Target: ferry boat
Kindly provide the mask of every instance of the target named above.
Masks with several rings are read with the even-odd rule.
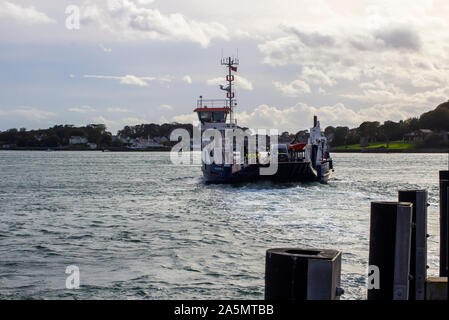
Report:
[[[221,142],[223,158],[231,159],[231,162],[216,163],[210,159],[213,155],[213,151],[206,150],[207,145],[212,141],[201,141],[202,161],[202,171],[206,183],[229,183],[248,182],[262,180],[269,180],[279,182],[307,182],[318,181],[326,184],[334,171],[333,164],[326,137],[322,135],[319,121],[314,115],[313,123],[307,143],[271,144],[267,144],[266,150],[257,150],[255,155],[248,154],[247,144],[242,148],[235,144],[233,148],[226,148],[226,138]],[[233,112],[238,103],[235,98],[234,85],[235,77],[233,73],[237,72],[238,58],[229,57],[221,59],[221,64],[227,67],[226,86],[221,85],[220,89],[226,91],[227,99],[211,100],[206,100],[201,96],[197,103],[197,108],[193,110],[198,114],[202,134],[207,129],[215,129],[219,131],[222,137],[241,129],[237,125]],[[261,169],[269,166],[272,161],[277,161],[277,169],[274,174],[261,174]],[[237,150],[244,150],[243,154]],[[209,157],[208,161],[205,161],[205,157]],[[266,158],[270,159],[267,164]],[[256,140],[262,138],[258,136]]]

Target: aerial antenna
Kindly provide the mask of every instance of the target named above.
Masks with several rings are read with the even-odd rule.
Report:
[[[224,86],[219,87],[223,90],[227,91],[227,95],[230,111],[230,122],[232,125],[233,121],[233,113],[234,101],[235,93],[233,89],[234,76],[231,72],[237,72],[237,67],[239,64],[239,59],[234,57],[229,56],[229,57],[221,59],[221,64],[225,66],[228,70],[228,73],[226,77],[226,81],[228,82],[228,85],[225,89]]]

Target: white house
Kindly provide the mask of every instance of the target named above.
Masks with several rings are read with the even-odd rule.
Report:
[[[141,138],[136,138],[133,144],[132,143],[132,148],[137,149],[142,149],[154,147],[161,147],[162,145],[148,138],[149,139]]]
[[[71,145],[84,144],[88,143],[88,139],[84,137],[76,136],[72,136],[71,138],[70,136],[69,143]]]
[[[120,135],[121,136],[117,136],[117,139],[123,143],[128,143],[130,139],[129,137]]]
[[[88,147],[93,150],[96,149],[98,148],[96,147],[98,147],[96,143],[92,143],[91,142],[87,143]]]

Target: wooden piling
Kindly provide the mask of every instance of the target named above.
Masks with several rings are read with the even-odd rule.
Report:
[[[267,249],[266,258],[265,287],[265,300],[291,300],[295,301],[308,300],[337,300],[343,291],[340,288],[341,266],[341,252],[336,250],[309,249],[291,248]]]
[[[369,265],[378,268],[379,272],[379,287],[368,288],[368,300],[407,300],[409,295],[410,247],[411,249],[411,227],[413,206],[411,203],[399,202],[371,202],[370,233]]]
[[[449,206],[448,204],[449,200],[449,171],[440,171],[439,175],[440,197],[440,266],[439,273],[440,277],[448,277],[448,242],[449,240],[448,236],[449,234],[448,230]]]
[[[412,218],[410,264],[410,277],[409,300],[425,300],[425,283],[427,275],[427,201],[428,195],[426,190],[405,190],[398,193],[398,200],[401,202],[409,202],[413,204]]]
[[[448,278],[446,277],[429,277],[426,281],[426,300],[448,300]]]

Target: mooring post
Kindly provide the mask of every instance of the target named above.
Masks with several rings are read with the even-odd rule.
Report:
[[[368,300],[407,300],[409,291],[410,254],[411,240],[412,204],[403,202],[371,202],[369,262],[369,267],[379,270],[378,274],[372,274],[379,279],[373,279],[376,285],[372,286],[368,282]],[[367,280],[371,281],[370,276]]]
[[[448,277],[448,240],[449,242],[448,233],[449,235],[448,228],[449,204],[448,206],[449,198],[449,171],[440,171],[439,175],[440,195],[440,269],[439,271],[440,277]]]
[[[265,299],[268,300],[337,300],[344,291],[340,288],[341,268],[341,252],[336,250],[307,249],[291,248],[267,249],[266,256],[265,287]]]
[[[405,190],[398,193],[398,200],[401,202],[409,202],[413,204],[412,217],[410,267],[410,273],[411,277],[410,281],[409,300],[425,300],[425,283],[427,275],[427,200],[428,194],[426,190]]]
[[[429,277],[426,281],[426,300],[448,300],[448,278],[446,277]]]

